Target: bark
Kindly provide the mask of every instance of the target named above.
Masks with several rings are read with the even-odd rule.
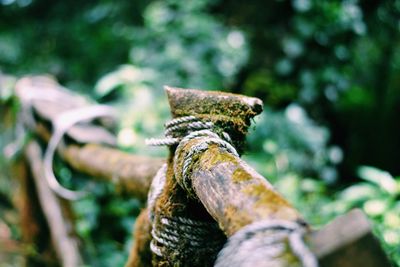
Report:
[[[197,196],[210,214],[219,224],[220,227],[229,237],[243,227],[253,222],[265,219],[279,219],[293,221],[304,222],[299,214],[279,193],[275,191],[270,183],[241,159],[223,150],[216,146],[211,145],[208,149],[200,155],[197,161],[193,164],[191,178],[193,188]]]
[[[43,163],[40,159],[42,158],[42,154],[39,144],[32,142],[28,144],[26,151],[26,156],[30,165],[36,187],[39,200],[49,227],[53,245],[57,255],[63,267],[76,267],[82,265],[82,257],[81,257],[78,245],[78,239],[71,233],[71,229],[73,229],[72,222],[62,213],[62,205],[47,184],[43,174]]]
[[[137,219],[135,224],[134,237],[134,244],[132,248],[130,253],[129,258],[125,266],[126,267],[145,267],[152,266],[152,254],[150,248],[150,243],[152,238],[151,233],[152,228],[151,223],[149,219],[149,212],[147,208],[140,213]]]
[[[153,177],[165,161],[162,159],[133,155],[117,150],[117,149],[95,144],[88,144],[83,146],[74,145],[70,145],[60,150],[61,155],[67,163],[71,165],[75,170],[116,183],[121,190],[145,201]]]

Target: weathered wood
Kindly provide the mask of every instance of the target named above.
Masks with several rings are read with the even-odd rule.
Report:
[[[238,120],[242,120],[248,127],[250,124],[250,119],[261,112],[263,108],[261,99],[242,95],[216,91],[206,91],[191,89],[173,88],[166,85],[165,90],[167,94],[173,118],[191,115],[198,117],[207,116],[205,117],[216,119],[231,120],[237,123]]]
[[[210,145],[209,149],[199,155],[197,162],[193,164],[191,178],[193,189],[200,200],[212,217],[218,222],[221,229],[229,236],[233,234],[243,227],[253,222],[265,219],[278,219],[303,222],[299,213],[277,192],[273,189],[271,184],[254,170],[247,164],[239,158],[229,153],[215,145]]]
[[[87,121],[72,126],[66,133],[70,141],[67,145],[59,145],[58,152],[61,157],[76,170],[117,184],[120,191],[130,194],[142,200],[146,199],[148,190],[153,176],[165,161],[159,158],[153,158],[129,154],[107,145],[115,144],[115,137],[107,130],[103,127],[99,126]],[[64,113],[76,108],[80,108],[91,104],[89,101],[81,96],[72,93],[60,85],[52,78],[45,76],[34,76],[32,77],[25,77],[19,80],[16,85],[16,92],[22,104],[31,110],[35,118],[35,124],[26,126],[34,126],[33,130],[40,138],[46,142],[50,140],[53,129],[51,127],[52,121]]]
[[[149,219],[149,211],[147,208],[142,210],[135,223],[134,235],[134,245],[133,245],[127,262],[125,267],[143,267],[152,266],[152,254],[150,248],[150,243],[152,238],[150,233],[152,228],[151,223]]]
[[[187,89],[175,88],[166,86],[165,90],[167,94],[172,116],[174,118],[186,116],[194,116],[203,120],[211,121],[230,135],[235,146],[239,153],[241,152],[246,134],[251,123],[251,119],[260,114],[263,109],[262,102],[260,99],[237,94],[215,91],[204,91],[193,89]]]
[[[50,230],[51,236],[56,253],[63,267],[78,267],[83,263],[78,244],[78,240],[71,231],[73,228],[72,223],[63,213],[61,204],[57,198],[48,186],[43,175],[43,168],[42,155],[40,147],[36,142],[30,142],[26,149],[26,156],[30,165],[37,190],[38,196],[46,218]]]
[[[391,266],[379,242],[373,234],[370,223],[361,210],[355,209],[344,215],[337,218],[320,230],[313,233],[310,237],[311,248],[318,259],[321,267],[335,267],[333,266],[348,267],[360,266],[367,267],[387,267]]]
[[[83,146],[74,145],[70,145],[59,151],[67,163],[71,165],[74,169],[93,176],[103,178],[116,184],[122,191],[130,194],[142,200],[146,200],[152,179],[157,171],[166,160],[134,155],[123,152],[116,149],[94,144],[88,144]]]
[[[115,148],[100,144],[78,144],[60,145],[57,150],[59,155],[64,159],[66,163],[70,165],[77,171],[94,176],[94,178],[102,178],[103,180],[112,182],[117,185],[120,192],[129,194],[143,200],[147,199],[147,193],[149,189],[152,179],[160,167],[164,164],[165,160],[161,158],[149,157],[130,154],[119,150]],[[36,129],[36,133],[46,142],[50,139],[51,135],[49,131],[43,123],[38,123]]]

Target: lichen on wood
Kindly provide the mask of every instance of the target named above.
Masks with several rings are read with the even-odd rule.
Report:
[[[185,89],[166,86],[165,90],[167,94],[172,116],[174,118],[192,115],[200,119],[213,122],[219,130],[227,132],[231,137],[240,154],[244,146],[245,136],[251,123],[251,119],[260,114],[263,108],[261,99],[235,94],[216,91],[205,91],[193,89]]]
[[[277,192],[272,187],[265,178],[261,176],[242,160],[223,150],[216,146],[211,145],[208,150],[202,153],[197,161],[193,165],[191,169],[191,179],[194,191],[207,210],[219,224],[222,230],[229,236],[244,226],[255,221],[268,218],[275,219],[281,219],[293,221],[302,221],[301,217],[297,211]]]

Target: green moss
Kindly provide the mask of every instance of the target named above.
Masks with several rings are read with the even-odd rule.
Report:
[[[239,183],[249,181],[253,178],[249,173],[245,171],[241,168],[237,168],[233,173],[232,177],[232,181],[235,183]]]
[[[242,189],[243,193],[256,199],[253,206],[255,212],[263,218],[272,218],[288,220],[293,221],[300,219],[300,215],[284,198],[275,191],[271,189],[260,183],[248,185]]]

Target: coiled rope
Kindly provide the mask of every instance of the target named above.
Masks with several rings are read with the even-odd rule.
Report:
[[[222,247],[226,240],[220,229],[219,229],[217,224],[208,222],[204,222],[191,219],[184,217],[169,217],[161,216],[155,220],[151,234],[153,238],[151,242],[151,248],[152,252],[161,257],[166,257],[168,253],[163,253],[163,250],[167,250],[172,251],[177,250],[179,251],[184,244],[184,251],[179,252],[186,254],[198,253],[202,251],[213,251],[215,255]]]

